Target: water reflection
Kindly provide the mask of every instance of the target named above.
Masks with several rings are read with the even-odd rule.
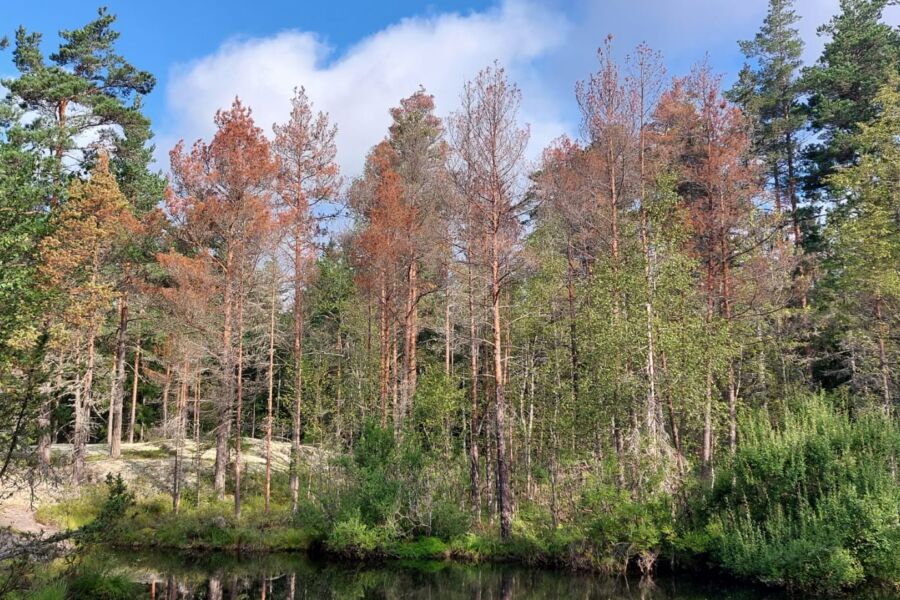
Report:
[[[419,598],[427,600],[553,600],[569,599],[592,600],[782,600],[786,597],[774,592],[693,579],[665,577],[654,581],[614,578],[495,565],[461,565],[449,563],[397,564],[378,566],[314,561],[301,556],[257,556],[189,555],[142,553],[119,553],[110,559],[145,585],[146,596],[152,600],[257,600],[370,599],[393,600]]]

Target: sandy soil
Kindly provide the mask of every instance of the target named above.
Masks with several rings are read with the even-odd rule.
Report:
[[[85,484],[103,482],[107,474],[118,475],[140,496],[169,492],[175,455],[178,449],[173,441],[165,440],[122,445],[122,457],[114,460],[109,458],[107,444],[92,444],[87,446]],[[77,494],[78,490],[72,488],[68,481],[71,444],[52,445],[51,453],[54,466],[50,474],[40,482],[30,482],[24,479],[8,484],[6,489],[0,489],[0,528],[15,532],[52,534],[56,531],[52,526],[40,523],[35,518],[35,509],[44,504],[62,502],[67,495]],[[248,471],[263,470],[265,465],[265,446],[263,440],[247,438],[242,441],[242,462]],[[275,471],[286,471],[290,463],[290,443],[281,441],[272,441],[272,464]],[[301,445],[301,461],[313,467],[324,466],[331,454],[316,447]],[[185,484],[190,485],[195,457],[195,447],[192,441],[186,441],[181,449],[183,461]],[[205,468],[211,466],[215,457],[215,449],[206,449],[201,455],[201,461]]]

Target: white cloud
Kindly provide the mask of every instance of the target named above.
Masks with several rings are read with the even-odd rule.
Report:
[[[160,164],[169,164],[165,154],[180,137],[189,143],[198,137],[208,137],[213,131],[212,117],[217,109],[229,106],[236,94],[253,109],[256,122],[269,133],[272,123],[285,120],[293,87],[303,85],[318,110],[326,110],[338,127],[339,160],[346,175],[358,175],[368,149],[385,135],[390,120],[388,109],[422,85],[436,97],[438,114],[447,115],[456,105],[463,82],[496,59],[508,68],[511,77],[523,86],[522,120],[532,124],[531,156],[536,156],[548,141],[567,128],[564,118],[542,89],[541,78],[534,74],[536,60],[563,41],[569,25],[561,16],[523,0],[509,0],[492,10],[464,15],[452,14],[406,19],[368,37],[338,57],[324,41],[311,32],[286,31],[267,38],[230,40],[213,54],[172,70],[167,87],[168,125],[157,142]]]
[[[522,120],[531,124],[530,156],[535,159],[548,142],[562,133],[577,134],[579,117],[574,100],[574,84],[596,68],[595,51],[608,33],[614,34],[616,51],[621,57],[642,40],[663,53],[672,74],[683,74],[707,52],[714,69],[726,73],[726,87],[744,62],[736,40],[752,38],[764,19],[769,1],[681,0],[503,0],[495,9],[465,14],[451,13],[405,19],[371,35],[339,54],[315,33],[288,30],[269,37],[229,40],[214,53],[172,70],[167,85],[167,115],[157,146],[160,165],[168,166],[167,150],[181,137],[189,143],[198,137],[208,137],[213,131],[212,117],[217,109],[229,106],[236,94],[253,108],[256,121],[269,133],[273,122],[285,120],[293,87],[303,85],[318,109],[328,111],[338,126],[339,160],[346,175],[358,175],[368,149],[385,135],[389,120],[388,109],[422,85],[436,97],[438,113],[445,116],[456,107],[462,84],[497,58],[523,90]],[[839,0],[796,0],[795,8],[802,18],[798,26],[806,44],[805,63],[812,64],[826,41],[814,32],[839,10]],[[900,25],[900,5],[886,10],[886,22]]]

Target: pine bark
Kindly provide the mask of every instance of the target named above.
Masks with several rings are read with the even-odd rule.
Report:
[[[128,317],[128,296],[123,294],[120,300],[119,313],[119,322],[116,335],[115,364],[115,375],[112,393],[112,402],[109,429],[109,443],[110,447],[109,454],[111,458],[119,458],[121,454],[121,448],[123,421],[124,389],[125,373],[125,354]]]

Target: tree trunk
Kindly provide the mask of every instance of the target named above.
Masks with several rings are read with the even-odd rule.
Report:
[[[889,417],[892,413],[892,399],[890,385],[890,368],[886,353],[887,325],[883,317],[882,308],[883,301],[880,295],[876,295],[875,308],[876,324],[878,332],[879,368],[881,379],[883,406],[884,413]]]
[[[684,458],[681,441],[680,432],[676,416],[676,412],[671,390],[666,352],[661,352],[661,364],[663,376],[666,384],[664,388],[664,394],[668,410],[671,431],[676,454],[676,461],[679,477],[682,482],[684,477]]]
[[[119,322],[116,335],[115,360],[115,376],[112,394],[112,403],[109,428],[109,454],[111,458],[119,458],[121,454],[121,448],[123,417],[125,370],[125,354],[128,317],[128,296],[124,293],[120,299],[119,316]]]
[[[394,424],[397,432],[401,431],[403,423],[410,413],[412,400],[415,393],[417,382],[417,362],[416,358],[417,344],[417,305],[418,301],[417,274],[417,263],[413,259],[407,270],[407,297],[403,328],[404,332],[404,342],[402,368],[402,382],[400,394],[399,422]]]
[[[297,513],[299,497],[299,471],[301,432],[302,400],[302,342],[303,328],[302,279],[303,275],[302,266],[302,237],[299,231],[295,233],[294,246],[294,267],[293,282],[294,286],[293,311],[293,339],[294,379],[294,404],[292,418],[291,450],[289,483],[291,498],[292,513]]]
[[[335,433],[337,438],[341,439],[343,398],[343,357],[344,359],[343,347],[344,343],[341,335],[342,323],[340,316],[338,314],[336,326],[336,336],[335,347],[337,355],[337,367],[335,391]]]
[[[185,364],[182,370],[181,380],[176,397],[176,427],[175,434],[176,451],[174,459],[172,491],[172,500],[173,512],[177,514],[180,508],[182,480],[182,457],[185,433],[185,416],[188,391],[187,386],[187,368]]]
[[[264,501],[266,514],[270,513],[271,480],[272,446],[273,404],[274,376],[275,320],[276,294],[277,290],[276,281],[273,277],[270,301],[269,344],[269,358],[267,378],[267,408],[265,430],[265,448],[266,453]]]
[[[193,426],[193,432],[195,448],[195,483],[196,507],[199,508],[201,501],[201,478],[200,471],[202,451],[200,441],[200,401],[202,377],[198,370],[194,393]]]
[[[37,420],[38,428],[38,447],[37,452],[40,468],[45,474],[50,466],[51,426],[51,420],[52,400],[49,394],[46,394],[41,402]]]
[[[164,432],[166,436],[169,435],[168,431],[169,425],[168,421],[169,417],[169,412],[168,408],[171,380],[171,366],[167,364],[166,368],[162,399],[162,415]]]
[[[478,391],[478,344],[474,297],[474,284],[471,264],[468,264],[468,300],[470,335],[470,358],[471,400],[470,423],[469,431],[470,439],[469,449],[470,455],[470,474],[472,503],[479,522],[481,521],[480,461],[479,451],[480,419],[479,414]]]
[[[727,231],[724,222],[724,200],[720,201],[720,217],[723,221],[720,233],[720,256],[722,275],[722,300],[723,314],[726,324],[726,333],[730,332],[732,314],[731,307],[730,252],[728,245]],[[732,455],[737,451],[737,400],[736,381],[733,360],[729,357],[727,379],[727,401],[729,417],[729,448]]]
[[[238,348],[236,374],[236,399],[235,422],[235,438],[234,442],[235,452],[234,475],[234,511],[236,519],[241,517],[241,506],[242,432],[243,386],[243,346],[244,324],[244,272],[242,267],[240,271],[239,293],[237,301],[238,319],[238,328],[237,332],[238,342]]]
[[[500,301],[501,297],[500,280],[499,248],[495,225],[492,243],[491,278],[492,322],[495,389],[495,406],[496,410],[495,423],[497,462],[497,491],[498,509],[500,516],[501,537],[505,540],[509,539],[511,531],[511,502],[509,484],[509,467],[507,463],[505,415],[506,410],[504,389]]]
[[[449,283],[446,291],[445,306],[445,321],[444,325],[445,332],[444,365],[445,375],[449,378],[451,371],[451,319],[450,310],[451,306],[450,301],[450,294]]]
[[[708,354],[706,361],[705,399],[704,408],[704,422],[702,436],[701,465],[701,473],[704,478],[709,478],[712,473],[712,415],[713,381],[712,358]],[[707,303],[705,319],[706,320],[707,336],[711,343],[711,333],[713,313],[713,292],[712,288],[713,282],[712,264],[711,259],[707,259],[706,270],[706,287]],[[710,352],[709,346],[706,353]]]
[[[226,253],[224,292],[223,297],[222,368],[221,377],[224,394],[217,404],[216,445],[216,452],[214,470],[214,489],[218,500],[224,500],[229,448],[229,440],[231,432],[231,416],[234,403],[235,393],[234,360],[232,342],[233,283],[234,255],[233,250],[229,248]]]
[[[86,457],[86,447],[90,433],[89,419],[92,402],[92,388],[94,372],[95,352],[95,333],[93,329],[89,333],[87,343],[87,351],[86,368],[80,389],[76,392],[75,403],[75,421],[73,435],[73,480],[76,484],[82,481]]]
[[[134,437],[136,421],[137,391],[139,375],[141,347],[140,344],[140,337],[136,341],[136,347],[133,368],[133,376],[131,400],[130,420],[128,430],[128,439],[130,444],[134,444]]]
[[[398,411],[398,401],[399,393],[398,389],[400,381],[399,372],[399,346],[397,332],[398,326],[396,322],[392,322],[390,340],[391,347],[390,380],[391,384],[392,412],[394,420],[394,428],[396,433],[400,418]]]
[[[567,269],[567,298],[569,313],[569,345],[571,365],[571,385],[575,410],[579,408],[579,362],[577,330],[577,313],[575,299],[574,274],[575,276],[571,241],[567,241],[566,249]]]
[[[796,188],[794,158],[794,144],[791,132],[785,134],[787,166],[787,177],[788,193],[791,205],[791,216],[795,250],[798,257],[802,256],[803,250],[803,243],[798,206],[798,200],[796,192]],[[804,266],[801,260],[798,266],[797,277],[801,286],[801,307],[805,309],[808,304],[808,296],[804,279]]]

